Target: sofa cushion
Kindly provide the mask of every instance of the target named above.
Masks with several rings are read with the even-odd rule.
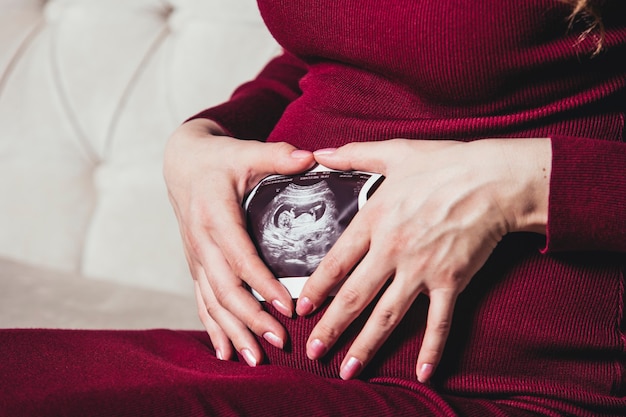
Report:
[[[169,135],[180,122],[200,110],[224,100],[238,84],[253,77],[279,49],[260,19],[255,2],[234,2],[230,0],[49,0],[0,0],[0,175],[0,256],[101,279],[188,295],[190,280],[174,215],[167,198],[161,172],[162,150]]]
[[[179,295],[95,280],[88,280],[77,274],[61,272],[43,268],[39,268],[0,258],[0,328],[131,329],[163,328],[180,329],[202,329],[196,311],[195,302],[192,296]]]

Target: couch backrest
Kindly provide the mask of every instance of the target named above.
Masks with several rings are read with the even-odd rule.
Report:
[[[175,219],[166,196],[161,170],[163,147],[170,133],[182,121],[199,110],[225,100],[236,85],[252,77],[279,49],[264,27],[253,0],[0,0],[0,256],[104,279],[175,292],[190,292],[191,285]]]

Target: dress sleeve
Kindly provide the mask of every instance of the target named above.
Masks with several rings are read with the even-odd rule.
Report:
[[[238,87],[227,102],[205,110],[193,116],[187,120],[202,118],[211,119],[220,125],[229,135],[241,139],[265,140],[268,136],[283,113],[288,104],[301,95],[299,81],[307,71],[307,66],[303,61],[288,53],[284,53],[270,61],[254,80],[248,82]]]
[[[600,250],[626,253],[626,142],[622,142],[556,136],[552,138],[552,170],[550,188],[546,252],[588,250]]]

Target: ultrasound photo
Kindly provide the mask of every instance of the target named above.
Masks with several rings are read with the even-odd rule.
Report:
[[[303,174],[292,176],[275,175],[266,178],[259,183],[247,198],[245,205],[248,227],[251,237],[264,261],[277,278],[308,277],[317,267],[325,255],[333,245],[382,178],[380,174],[335,171],[318,165],[316,168]]]

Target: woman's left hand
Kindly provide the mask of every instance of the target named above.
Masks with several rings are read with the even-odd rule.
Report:
[[[344,331],[390,280],[364,327],[351,346],[341,366],[340,376],[345,379],[353,378],[363,369],[395,328],[420,293],[430,298],[426,329],[416,366],[417,379],[424,382],[429,379],[440,360],[451,325],[456,300],[505,234],[516,231],[530,231],[545,233],[551,156],[550,139],[488,139],[471,142],[406,140],[395,139],[387,141],[349,144],[338,149],[319,150],[315,154],[316,160],[329,168],[378,172],[387,178],[359,212],[307,282],[298,300],[296,312],[300,315],[310,314],[324,302],[331,290],[350,273],[307,341],[307,354],[312,359],[318,359],[326,353]]]

